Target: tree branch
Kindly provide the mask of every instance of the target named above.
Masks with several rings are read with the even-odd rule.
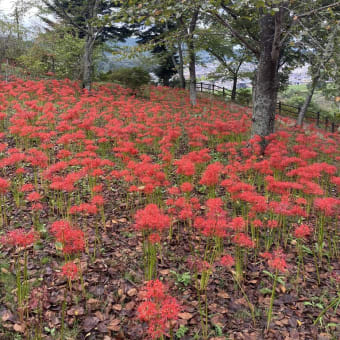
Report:
[[[260,52],[257,48],[253,47],[249,41],[243,37],[241,33],[236,30],[226,21],[216,12],[209,12],[214,16],[215,16],[222,25],[229,29],[233,36],[239,40],[251,51],[258,57],[260,53]]]

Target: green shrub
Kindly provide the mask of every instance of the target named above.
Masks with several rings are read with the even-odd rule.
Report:
[[[151,81],[151,77],[149,72],[140,67],[134,67],[130,68],[122,68],[115,70],[110,71],[100,77],[102,80],[112,82],[118,83],[131,89],[135,91],[139,89],[144,85],[148,85]]]
[[[237,90],[236,99],[238,103],[244,105],[248,105],[251,103],[252,99],[252,92],[250,88],[241,88]]]

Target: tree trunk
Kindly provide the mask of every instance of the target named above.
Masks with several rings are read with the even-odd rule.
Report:
[[[231,96],[231,100],[234,101],[235,101],[236,97],[237,85],[238,78],[237,74],[233,76],[233,84]]]
[[[197,98],[196,79],[196,67],[195,69],[196,58],[194,49],[194,45],[192,39],[190,39],[188,45],[189,65],[190,85],[189,89],[190,97],[190,101],[193,106],[195,106],[197,102]]]
[[[92,80],[93,54],[93,48],[95,39],[94,38],[91,34],[87,34],[86,38],[84,54],[83,59],[83,73],[82,88],[86,89],[90,91],[91,89]]]
[[[256,134],[261,137],[261,146],[263,152],[266,145],[265,137],[275,131],[274,130],[275,115],[278,87],[278,70],[279,52],[280,46],[276,45],[275,38],[277,41],[278,29],[275,16],[268,14],[264,14],[260,20],[260,35],[261,47],[255,83],[253,109],[252,122],[252,129],[251,134],[253,138]]]
[[[304,102],[301,108],[300,108],[297,120],[297,124],[298,126],[302,126],[304,117],[310,104],[317,84],[320,77],[320,70],[319,68],[317,75],[314,77],[313,77],[311,86],[306,97]]]

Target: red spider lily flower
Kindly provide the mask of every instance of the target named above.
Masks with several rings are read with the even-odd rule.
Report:
[[[217,162],[215,163],[209,164],[205,170],[202,175],[202,177],[199,183],[203,185],[212,186],[217,185],[219,181],[219,177],[221,172],[223,168],[223,166],[221,163]]]
[[[79,229],[67,229],[69,230],[65,230],[64,234],[63,251],[64,254],[71,254],[78,253],[84,250],[85,248],[85,240],[83,231]]]
[[[34,189],[34,185],[30,183],[26,184],[25,184],[21,186],[20,191],[23,192],[33,191]]]
[[[23,168],[18,168],[17,170],[16,168],[15,174],[19,175],[20,173],[20,175],[26,173],[26,170]]]
[[[278,221],[274,220],[268,220],[267,224],[269,228],[273,229],[278,227]]]
[[[163,283],[158,280],[153,281],[149,281],[141,292],[141,295],[145,301],[141,302],[137,309],[139,319],[148,323],[148,334],[153,339],[157,339],[165,335],[168,330],[170,322],[172,322],[178,319],[178,315],[181,310],[181,307],[176,299],[167,294],[167,290]]]
[[[157,230],[161,231],[165,229],[170,227],[170,219],[168,215],[162,213],[158,206],[154,204],[148,204],[145,208],[137,211],[135,215],[135,228],[138,230]]]
[[[37,238],[37,234],[32,230],[28,232],[26,232],[24,228],[20,228],[9,232],[3,237],[0,240],[1,244],[7,244],[12,246],[23,247],[27,248],[26,247],[33,244],[36,240]]]
[[[31,207],[32,211],[42,211],[43,209],[43,205],[40,203],[33,203]]]
[[[26,200],[27,198],[27,201],[31,202],[35,202],[41,200],[42,196],[37,192],[34,191],[27,195]]]
[[[98,193],[103,191],[103,186],[104,185],[100,184],[98,185],[97,185],[92,188],[92,192],[94,193]]]
[[[62,267],[62,275],[66,276],[68,279],[73,280],[78,276],[78,268],[76,264],[73,262],[72,261],[65,263]]]
[[[238,217],[233,218],[231,222],[229,223],[228,228],[230,228],[235,231],[242,231],[246,228],[245,227],[246,224],[244,219],[242,219],[244,218],[240,216]]]
[[[160,243],[161,238],[159,234],[155,233],[151,233],[153,234],[150,234],[148,238],[149,242],[153,244]]]
[[[270,268],[276,271],[285,272],[288,268],[288,266],[285,259],[285,255],[283,253],[281,249],[274,251],[273,254],[267,252],[265,253],[260,253],[260,255],[264,258],[268,260],[268,264]]]
[[[105,201],[104,200],[103,196],[99,195],[95,195],[97,196],[93,196],[92,201],[91,199],[91,203],[96,205],[99,206],[103,206]]]
[[[324,198],[316,198],[314,201],[314,207],[322,212],[327,216],[335,216],[339,211],[340,204],[340,200],[330,197],[326,197]]]
[[[311,234],[311,230],[309,226],[304,224],[300,224],[294,231],[294,236],[297,238],[305,238]]]
[[[193,176],[195,173],[196,172],[195,165],[191,160],[184,158],[182,158],[182,159],[174,161],[174,165],[178,166],[176,171],[178,174],[182,174],[186,176]]]
[[[243,233],[239,233],[235,235],[233,239],[233,242],[239,246],[247,248],[253,248],[255,247],[255,243],[249,238],[249,236]]]
[[[181,184],[180,188],[182,192],[188,193],[192,191],[193,190],[193,186],[192,184],[188,182],[185,182]]]
[[[5,194],[7,192],[10,185],[10,182],[9,181],[5,179],[0,177],[0,194]]]
[[[235,262],[233,257],[229,254],[225,254],[227,255],[222,256],[220,260],[220,264],[225,267],[229,268],[233,266]]]
[[[215,236],[222,237],[226,236],[226,232],[227,224],[226,218],[227,214],[225,210],[223,210],[223,201],[219,198],[215,198],[213,199],[209,199],[206,201],[207,211],[205,217],[199,217],[195,218],[194,225],[196,228],[200,230],[203,235],[208,236]]]
[[[67,230],[72,229],[72,228],[71,224],[68,221],[62,220],[58,221],[56,221],[51,225],[50,230],[50,231],[55,237],[59,242],[64,242],[64,235]]]

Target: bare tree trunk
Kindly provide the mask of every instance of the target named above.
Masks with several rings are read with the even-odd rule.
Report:
[[[276,17],[269,14],[264,14],[260,20],[260,32],[261,48],[256,78],[253,106],[252,125],[252,129],[251,133],[252,137],[256,135],[261,136],[261,146],[263,152],[266,145],[265,137],[275,131],[274,130],[275,115],[278,87],[278,72],[279,50],[280,46],[276,44],[275,40],[279,34],[277,30],[279,29]]]
[[[231,96],[231,100],[234,101],[236,98],[237,84],[238,78],[237,74],[233,76],[233,84]]]
[[[188,46],[189,61],[189,65],[190,85],[189,89],[190,97],[190,101],[193,106],[195,106],[197,102],[197,98],[196,79],[196,57],[194,49],[194,45],[192,39],[190,39]]]
[[[312,79],[312,83],[307,95],[303,104],[299,111],[297,122],[298,127],[299,126],[302,126],[304,117],[310,104],[316,87],[320,77],[320,70],[319,68],[317,75]]]
[[[90,34],[89,33],[86,37],[85,47],[83,59],[83,71],[82,88],[86,89],[90,91],[91,89],[92,77],[93,57],[93,49],[95,38]]]
[[[196,59],[194,41],[194,33],[196,26],[197,21],[199,12],[199,9],[196,9],[193,14],[189,25],[188,34],[187,44],[188,44],[189,65],[190,85],[189,89],[190,97],[190,101],[193,106],[195,106],[197,102],[196,76]]]

